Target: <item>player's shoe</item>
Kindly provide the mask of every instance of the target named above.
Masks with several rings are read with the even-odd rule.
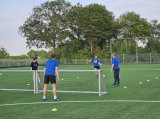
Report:
[[[43,101],[46,101],[46,98],[43,98]]]
[[[57,99],[54,99],[54,101],[59,101],[60,100],[57,96]]]
[[[98,78],[98,75],[95,76]]]
[[[120,86],[118,83],[116,86]]]
[[[118,85],[113,85],[110,87],[116,87]]]
[[[39,83],[42,84],[42,83],[39,79]]]

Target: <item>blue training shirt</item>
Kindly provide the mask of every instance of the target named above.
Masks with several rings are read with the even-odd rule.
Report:
[[[114,70],[119,68],[118,64],[119,66],[119,62],[118,58],[114,57],[112,60],[112,64],[114,64],[113,70]]]
[[[45,75],[54,75],[55,77],[55,67],[58,67],[58,62],[56,60],[50,59],[52,60],[48,60],[45,65],[46,71],[45,70]]]
[[[99,66],[98,62],[99,64],[99,59],[93,58],[92,60],[93,62],[94,67],[95,66]]]

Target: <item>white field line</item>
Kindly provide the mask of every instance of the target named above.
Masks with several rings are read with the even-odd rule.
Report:
[[[132,70],[130,71],[135,70],[160,70],[160,69],[119,69],[122,70]],[[109,69],[104,69],[101,71],[106,70],[111,70]]]
[[[146,103],[144,102],[151,103],[160,103],[160,101],[152,101],[138,100],[96,100],[94,101],[62,101],[48,102],[38,102],[24,103],[20,103],[6,104],[0,104],[0,106],[11,106],[20,105],[24,105],[39,104],[44,104],[59,103],[96,103],[111,102],[133,102]]]

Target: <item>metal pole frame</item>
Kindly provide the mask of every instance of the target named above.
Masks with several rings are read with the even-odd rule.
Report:
[[[35,71],[36,77],[36,94],[38,94],[38,78],[37,71]]]
[[[151,52],[150,55],[150,63],[152,63],[151,56]]]
[[[34,85],[34,94],[36,94],[36,89],[35,76],[35,71],[33,71],[33,75],[34,79],[33,77]]]
[[[101,70],[99,70],[99,96],[101,96]]]

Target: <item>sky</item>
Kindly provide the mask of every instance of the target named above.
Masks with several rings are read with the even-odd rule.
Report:
[[[18,27],[22,25],[32,12],[33,7],[41,4],[42,3],[46,2],[48,0],[0,0],[0,46],[2,46],[7,49],[7,52],[14,56],[17,55],[27,54],[30,50],[29,48],[26,48],[26,39],[22,36],[18,34]],[[149,23],[152,19],[156,19],[160,22],[160,0],[65,0],[71,3],[73,5],[77,4],[78,2],[82,4],[84,6],[88,5],[92,3],[96,3],[100,4],[105,5],[108,10],[113,12],[116,17],[116,18],[127,11],[133,11],[140,15],[142,18],[146,18]],[[34,50],[42,50],[42,49],[32,48]],[[44,50],[49,51],[49,49],[43,49]]]

